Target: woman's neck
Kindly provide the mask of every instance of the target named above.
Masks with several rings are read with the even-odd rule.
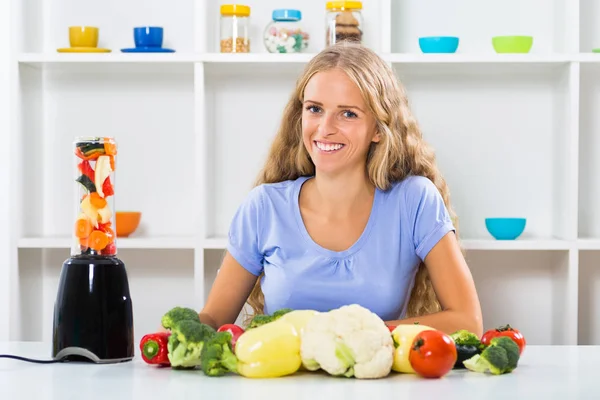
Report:
[[[356,212],[364,210],[367,203],[370,208],[374,193],[375,188],[369,181],[365,170],[336,175],[316,174],[312,184],[313,186],[307,204],[310,208],[317,209],[322,213],[334,219],[344,218]]]

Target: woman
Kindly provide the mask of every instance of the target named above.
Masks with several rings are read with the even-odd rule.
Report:
[[[482,334],[482,319],[479,301],[470,272],[459,247],[447,186],[436,165],[433,152],[423,140],[415,119],[409,110],[405,93],[390,67],[372,51],[359,45],[343,43],[325,49],[308,63],[285,109],[281,125],[256,185],[236,212],[230,227],[228,247],[221,267],[200,317],[202,321],[214,327],[235,321],[247,301],[256,313],[270,314],[280,308],[327,310],[356,302],[376,313],[390,325],[418,322],[449,333],[465,328],[478,335]]]

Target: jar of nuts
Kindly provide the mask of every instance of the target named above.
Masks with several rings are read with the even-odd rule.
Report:
[[[220,53],[250,53],[249,28],[250,10],[249,6],[237,4],[226,4],[221,6],[220,11],[221,16],[220,21]]]
[[[326,3],[326,45],[328,46],[344,40],[362,43],[363,33],[362,1],[331,1]]]

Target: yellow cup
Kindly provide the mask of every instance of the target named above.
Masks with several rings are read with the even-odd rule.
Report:
[[[69,39],[71,47],[94,47],[94,48],[98,46],[99,28],[95,27],[87,26],[70,26],[69,29]]]

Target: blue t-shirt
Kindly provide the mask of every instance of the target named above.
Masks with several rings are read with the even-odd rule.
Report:
[[[343,251],[333,251],[322,247],[312,240],[302,220],[298,202],[301,186],[309,177],[258,186],[252,189],[234,215],[229,231],[227,251],[247,270],[257,276],[264,272],[261,285],[265,300],[265,313],[269,314],[281,308],[327,311],[348,304],[359,304],[387,320],[403,318],[419,264],[438,241],[454,227],[439,191],[429,179],[419,176],[410,176],[385,191],[376,189],[371,213],[363,233],[351,247]]]

